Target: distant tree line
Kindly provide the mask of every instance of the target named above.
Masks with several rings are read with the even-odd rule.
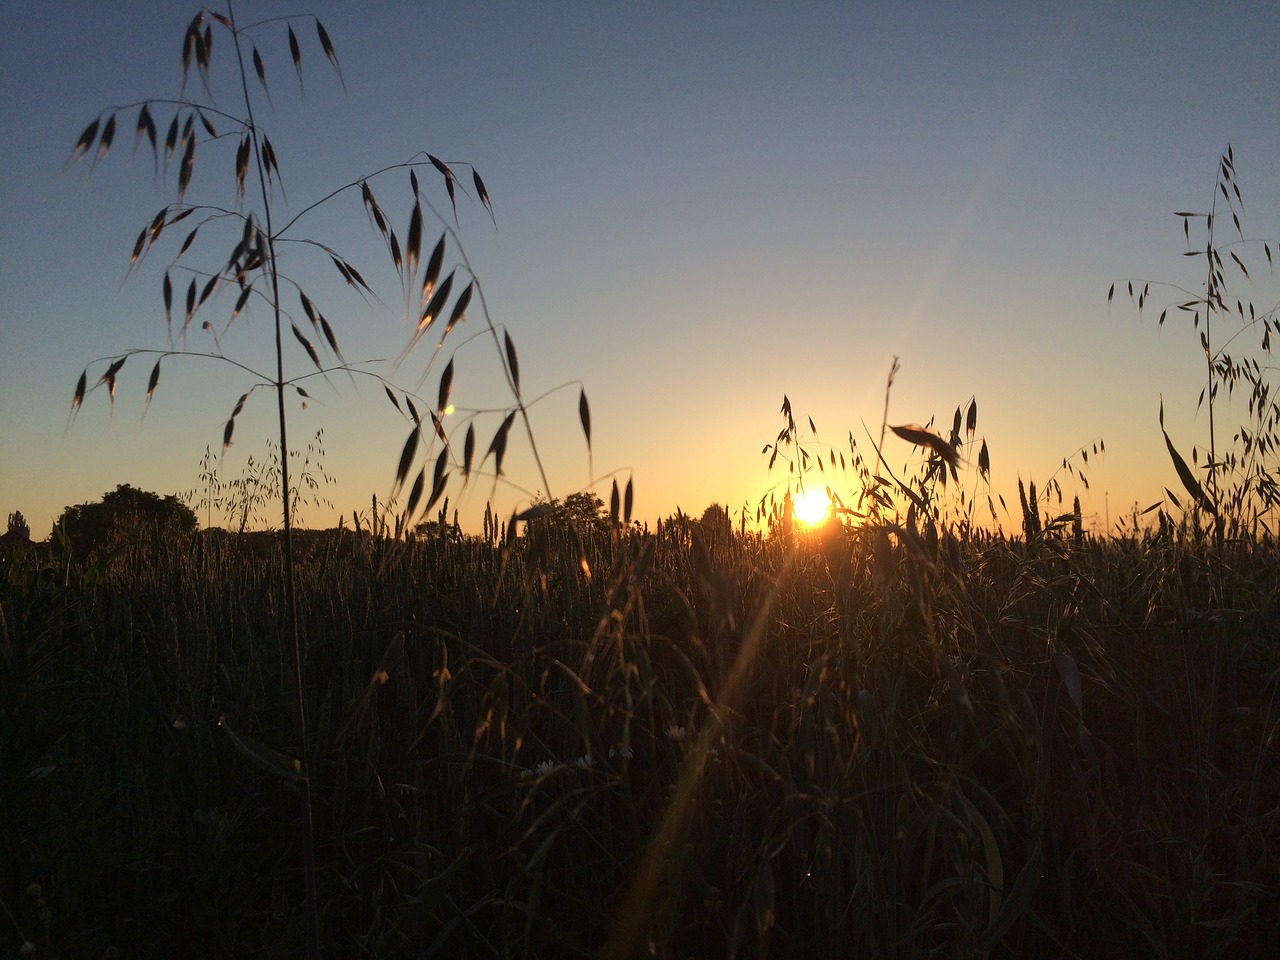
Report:
[[[122,483],[99,500],[65,507],[54,524],[50,540],[81,560],[143,537],[175,540],[196,534],[199,525],[196,514],[182,499],[173,495],[163,496]],[[544,508],[528,521],[526,533],[562,531],[572,527],[580,537],[609,536],[611,525],[607,507],[598,495],[584,490],[559,499],[540,500],[534,505]],[[733,526],[727,509],[713,502],[698,519],[680,513],[664,522],[687,533],[692,526],[709,542],[722,542],[733,537]],[[393,534],[388,530],[363,529],[357,514],[355,530],[299,531],[299,549],[306,557],[332,544],[322,534],[345,534],[354,543]],[[203,533],[216,540],[233,539],[258,554],[271,554],[278,548],[275,531],[228,532],[213,527]],[[442,509],[438,518],[415,525],[414,536],[453,540],[465,539],[455,511],[451,521],[446,519],[447,509]],[[0,538],[0,546],[31,546],[29,525],[20,511],[9,513],[7,531]],[[494,525],[484,538],[495,543],[499,538],[497,515],[486,516],[486,526]]]

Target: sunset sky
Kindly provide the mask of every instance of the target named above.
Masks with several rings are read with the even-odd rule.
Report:
[[[1124,295],[1130,277],[1201,290],[1203,260],[1188,257],[1177,210],[1209,208],[1218,154],[1233,144],[1248,238],[1280,237],[1280,123],[1275,72],[1280,33],[1275,3],[390,3],[237,3],[240,23],[304,11],[318,15],[336,46],[346,90],[326,64],[311,17],[293,19],[304,61],[301,93],[281,21],[247,31],[264,57],[272,102],[249,75],[256,119],[273,142],[283,176],[277,224],[345,184],[426,151],[455,166],[471,196],[459,195],[457,229],[494,325],[516,344],[525,398],[534,399],[533,426],[554,496],[634,478],[638,519],[756,504],[773,481],[760,450],[779,431],[782,396],[839,451],[879,433],[888,369],[900,357],[888,422],[949,424],[955,407],[976,397],[997,491],[1016,509],[1018,476],[1044,484],[1077,449],[1105,439],[1106,458],[1089,458],[1090,490],[1057,475],[1099,523],[1179,488],[1156,419],[1162,394],[1171,437],[1187,453],[1208,435],[1195,409],[1204,374],[1195,334],[1181,314],[1157,329],[1159,309],[1187,296],[1156,287],[1141,318]],[[234,366],[195,358],[165,360],[154,401],[142,416],[151,357],[133,357],[121,371],[114,409],[98,388],[68,428],[73,385],[88,364],[92,381],[125,350],[167,346],[160,278],[196,217],[172,229],[126,279],[134,237],[175,194],[177,165],[155,176],[149,147],[133,148],[136,107],[123,112],[110,156],[63,169],[81,130],[105,108],[179,95],[183,30],[197,8],[168,0],[111,4],[17,1],[1,35],[0,514],[21,510],[39,540],[65,505],[97,499],[121,482],[164,494],[197,489],[206,446],[218,452],[227,415],[254,379]],[[398,357],[417,321],[356,191],[344,191],[289,232],[326,243],[358,268],[383,301],[362,301],[313,247],[286,246],[284,269],[323,311],[349,361]],[[310,405],[290,399],[292,445],[303,449],[321,427],[331,509],[304,508],[302,525],[325,527],[389,494],[407,427],[373,378],[309,379]],[[454,356],[457,441],[472,410],[503,410],[511,403],[477,299],[431,366],[435,329],[394,372],[394,383],[434,400],[441,368]],[[228,481],[265,456],[275,427],[272,396],[254,392],[217,471]],[[201,137],[189,201],[231,208],[235,137]],[[269,371],[269,315],[260,303],[238,319],[223,343],[227,357]],[[545,490],[516,431],[496,503],[504,514]],[[180,292],[191,278],[181,267],[217,268],[240,229],[211,222],[172,272]],[[215,27],[212,92],[218,109],[241,114],[229,36]],[[1272,310],[1280,288],[1258,248],[1239,247],[1255,282],[1230,274],[1236,293]],[[406,171],[369,181],[403,243],[413,205]],[[493,488],[487,475],[449,499],[472,531]],[[224,324],[236,297],[232,290],[203,307],[186,347],[209,350],[199,319]],[[579,389],[590,398],[594,448],[590,463],[578,421]],[[418,176],[437,211],[449,213],[440,178],[427,167]],[[470,163],[489,188],[497,230],[470,185]],[[919,459],[907,444],[890,439],[887,459],[896,467]],[[502,416],[476,417],[481,453]],[[302,375],[311,363],[290,337],[289,369]],[[292,289],[283,305],[308,328]],[[162,137],[173,107],[154,106]],[[427,250],[444,229],[428,216]],[[193,73],[187,95],[205,95]]]

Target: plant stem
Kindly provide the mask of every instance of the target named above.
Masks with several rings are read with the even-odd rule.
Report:
[[[267,257],[265,268],[270,276],[275,334],[276,374],[274,385],[277,401],[281,486],[285,586],[290,632],[293,641],[296,685],[299,760],[301,764],[300,800],[303,832],[304,876],[307,922],[307,957],[311,960],[319,960],[319,922],[315,846],[311,792],[302,648],[298,620],[292,534],[292,525],[288,451],[282,328],[283,320],[280,306],[279,279],[272,226],[272,206],[264,172],[261,150],[249,92],[243,56],[232,3],[228,0],[228,14],[236,47],[250,136],[252,140],[265,221]]]

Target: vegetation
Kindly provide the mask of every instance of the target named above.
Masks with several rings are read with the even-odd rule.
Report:
[[[67,507],[54,523],[53,537],[64,542],[73,554],[82,559],[95,555],[106,547],[118,545],[132,537],[149,536],[181,542],[189,538],[197,529],[198,521],[193,511],[172,494],[164,497],[123,484],[104,495],[100,501]]]
[[[473,422],[459,456],[441,424],[454,369],[445,365],[434,405],[387,389],[413,422],[395,476],[409,491],[405,512],[379,505],[346,527],[295,541],[283,398],[301,382],[285,376],[279,337],[274,375],[253,374],[280,402],[280,434],[269,472],[229,485],[204,463],[199,508],[243,518],[274,496],[283,504],[280,536],[198,531],[190,508],[127,488],[67,511],[49,546],[0,545],[0,926],[14,951],[45,956],[281,956],[309,950],[344,957],[742,956],[1217,957],[1259,956],[1280,922],[1280,767],[1274,745],[1280,728],[1280,548],[1265,516],[1273,501],[1277,422],[1268,364],[1225,354],[1203,330],[1211,424],[1204,483],[1165,434],[1182,489],[1103,537],[1085,531],[1078,510],[1047,510],[1060,480],[1020,483],[1021,530],[1004,532],[985,482],[992,464],[973,397],[956,408],[950,432],[884,421],[879,436],[832,447],[783,400],[783,427],[764,453],[783,477],[759,504],[760,534],[712,504],[697,521],[680,514],[649,529],[630,523],[631,490],[547,500],[473,538],[447,521],[446,474],[477,471]],[[269,310],[321,370],[315,343],[283,310],[273,250],[290,229],[272,225],[275,154],[254,122],[248,92],[235,150],[239,200],[250,167],[261,177],[262,215],[171,204],[139,236],[135,257],[149,251],[163,229],[190,215],[241,224],[227,262],[189,279],[185,323],[223,286]],[[354,184],[430,327],[452,296],[435,255],[420,262],[423,199],[412,173],[413,214],[404,254],[365,181]],[[213,23],[229,31],[242,72],[262,61],[232,16],[201,14],[186,32],[186,61],[208,71]],[[1247,274],[1243,256],[1214,242],[1205,245],[1209,281],[1194,322],[1219,326],[1228,301],[1220,250]],[[179,102],[170,139],[186,192],[198,133],[221,115]],[[499,474],[509,431],[524,413],[514,345],[489,325],[515,399],[488,448]],[[1238,456],[1217,438],[1222,386],[1252,389]],[[796,521],[793,500],[822,482],[833,514],[818,527]],[[115,109],[86,129],[77,152],[106,154],[115,132]],[[1266,354],[1278,319],[1241,302],[1237,312]],[[345,370],[331,327],[299,289],[305,318]],[[1078,480],[1099,443],[1066,458],[1063,471]],[[155,141],[150,101],[137,105],[137,135]],[[97,383],[111,393],[128,354],[108,361]],[[368,290],[353,265],[325,248],[345,281]],[[1218,187],[1239,200],[1229,149]],[[450,168],[428,157],[451,196],[460,188]],[[191,353],[161,350],[146,393],[156,389],[160,363]],[[902,449],[925,457],[898,467]]]
[[[5,537],[6,541],[25,542],[30,541],[30,527],[22,513],[18,511],[9,513]]]
[[[485,307],[483,293],[452,228],[418,181],[419,169],[438,177],[457,223],[457,195],[468,191],[449,164],[426,152],[346,184],[288,217],[283,172],[268,130],[256,119],[272,106],[259,39],[268,31],[283,32],[300,89],[303,81],[303,49],[294,27],[312,29],[324,58],[342,82],[338,56],[327,30],[316,17],[275,17],[252,23],[237,20],[231,0],[223,12],[201,9],[188,24],[182,42],[183,84],[178,96],[107,107],[82,130],[68,163],[108,157],[119,129],[133,121],[134,147],[148,140],[155,166],[177,166],[176,197],[146,222],[134,242],[129,264],[132,272],[185,220],[189,231],[164,270],[160,284],[168,330],[166,349],[137,349],[90,363],[78,379],[72,398],[73,417],[91,391],[104,390],[113,404],[121,371],[134,355],[154,358],[144,397],[148,405],[160,385],[162,369],[182,360],[214,360],[244,385],[225,424],[222,447],[230,446],[238,418],[255,394],[264,389],[276,400],[276,441],[269,458],[239,484],[222,485],[208,456],[202,470],[202,508],[238,514],[241,533],[257,508],[273,498],[280,507],[283,616],[278,625],[292,640],[295,720],[287,754],[278,754],[272,770],[297,788],[303,832],[303,880],[307,894],[307,957],[319,958],[319,919],[306,689],[306,660],[296,593],[295,513],[302,498],[320,500],[319,433],[299,476],[291,474],[288,404],[297,398],[305,406],[311,396],[304,384],[336,374],[376,378],[410,430],[396,469],[393,497],[408,489],[404,507],[394,525],[398,536],[443,498],[454,467],[465,483],[493,457],[494,483],[501,476],[511,428],[522,421],[545,490],[547,484],[521,389],[518,356],[511,332],[495,327]],[[445,341],[476,299],[512,399],[480,463],[475,463],[477,411],[461,419],[467,431],[459,451],[445,425],[456,368],[450,354],[440,373],[434,406],[364,364],[347,363],[325,303],[280,269],[280,252],[288,247],[332,265],[350,290],[367,302],[382,302],[357,265],[335,247],[301,233],[299,222],[333,199],[357,194],[394,267],[414,334],[392,366],[396,371],[433,327],[443,328],[420,384],[441,358]],[[269,316],[275,341],[266,358],[236,357],[224,349],[236,320],[256,310]],[[394,170],[407,172],[412,201],[406,233],[398,235],[370,183]],[[203,174],[206,154],[221,152],[232,175],[219,195],[197,172],[197,144]],[[215,94],[214,35],[230,48],[222,98]],[[474,167],[469,178],[477,199],[492,216],[487,189]],[[429,219],[441,224],[442,235],[428,255],[422,247]],[[216,325],[209,319],[214,303],[235,293],[234,303]],[[579,397],[579,417],[590,446],[589,408],[584,390]],[[198,265],[188,252],[221,244],[211,260]],[[155,113],[171,110],[173,115],[161,144]],[[250,760],[262,762],[262,751],[232,738]],[[460,263],[444,274],[450,238]],[[187,92],[193,66],[205,96]],[[191,199],[209,189],[208,201]],[[175,291],[180,320],[175,330]],[[239,104],[232,113],[220,104]]]
[[[1102,539],[1052,531],[1037,540],[920,529],[883,542],[867,528],[823,536],[706,538],[691,519],[675,518],[646,533],[521,536],[508,547],[473,538],[382,539],[331,530],[299,564],[299,617],[306,638],[323,942],[341,956],[590,956],[614,936],[654,956],[926,955],[1187,957],[1257,955],[1280,919],[1276,860],[1280,775],[1275,753],[1280,564],[1274,540],[1226,545],[1226,584],[1213,577],[1214,543],[1189,527]],[[197,538],[190,547],[142,537],[91,578],[53,557],[16,557],[6,568],[4,604],[4,900],[11,943],[31,940],[47,955],[286,955],[305,939],[295,790],[271,745],[287,738],[289,651],[277,628],[284,602],[280,564],[228,537]]]
[[[272,528],[282,499],[280,486],[282,473],[278,446],[268,439],[266,455],[261,457],[248,456],[240,477],[225,479],[221,476],[219,460],[208,446],[200,462],[199,486],[183,495],[182,499],[204,515],[206,527],[212,527],[214,515],[219,516],[223,526],[240,534],[255,530]],[[305,451],[290,450],[291,505],[290,512],[291,521],[299,520],[305,507],[333,506],[322,490],[334,482],[324,467],[323,428],[316,432]]]
[[[1206,366],[1205,381],[1195,408],[1207,410],[1206,438],[1193,447],[1190,466],[1165,431],[1163,401],[1160,407],[1160,426],[1185,494],[1211,519],[1220,543],[1223,537],[1256,536],[1262,530],[1275,534],[1262,520],[1280,505],[1280,445],[1280,402],[1273,391],[1275,368],[1270,362],[1272,333],[1280,335],[1280,304],[1260,311],[1246,293],[1237,292],[1232,281],[1235,275],[1252,280],[1245,257],[1260,248],[1269,271],[1273,266],[1273,241],[1246,238],[1243,225],[1244,209],[1242,193],[1236,177],[1234,152],[1230,144],[1218,160],[1215,186],[1207,212],[1177,211],[1188,246],[1186,256],[1204,259],[1202,291],[1194,292],[1179,285],[1130,279],[1127,283],[1129,297],[1141,312],[1150,301],[1153,286],[1173,290],[1179,301],[1161,310],[1158,322],[1162,327],[1172,311],[1190,319]],[[1240,421],[1229,443],[1219,434],[1223,408],[1232,409],[1233,418]],[[1236,239],[1221,240],[1220,222],[1229,216]],[[1192,247],[1191,222],[1203,225],[1203,241]],[[1165,490],[1174,508],[1182,507],[1176,494]],[[1245,412],[1239,410],[1237,392],[1245,399]],[[1117,290],[1114,284],[1108,293],[1109,303]],[[1203,469],[1205,483],[1195,474]]]

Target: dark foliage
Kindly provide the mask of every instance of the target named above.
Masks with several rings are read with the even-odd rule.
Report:
[[[173,495],[162,496],[124,484],[105,494],[101,500],[67,507],[54,524],[54,537],[64,540],[75,557],[85,559],[101,551],[142,537],[168,539],[179,539],[191,535],[197,528],[197,519],[193,511]]]

